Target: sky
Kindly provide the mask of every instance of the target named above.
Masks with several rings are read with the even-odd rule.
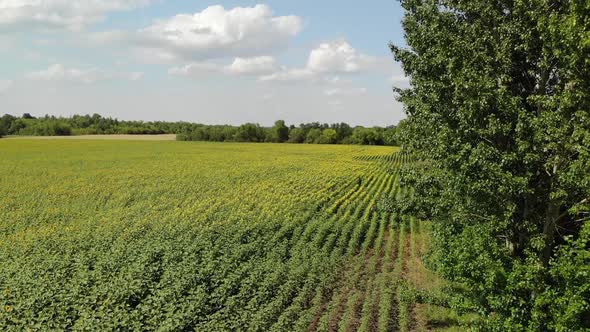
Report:
[[[346,122],[354,125],[377,126],[393,125],[404,118],[403,107],[396,99],[391,87],[406,87],[409,82],[389,51],[388,42],[403,46],[402,11],[396,0],[374,0],[367,2],[348,0],[193,1],[181,0],[0,0],[0,113],[67,116],[94,113],[126,120],[143,120],[186,121],[213,124],[238,124],[252,122],[268,125],[281,118],[291,125],[306,122]]]

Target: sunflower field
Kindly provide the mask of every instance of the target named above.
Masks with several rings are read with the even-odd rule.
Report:
[[[417,222],[396,216],[391,207],[400,196],[411,195],[411,190],[398,187],[397,168],[409,158],[390,147],[130,141],[45,141],[31,140],[0,140],[0,330],[149,331],[370,331],[409,330],[409,309],[399,291],[410,259],[400,259],[414,254],[416,243],[408,240],[420,231]]]

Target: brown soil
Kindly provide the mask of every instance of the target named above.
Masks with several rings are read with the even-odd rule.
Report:
[[[92,135],[70,136],[9,136],[5,138],[10,139],[28,139],[51,140],[55,140],[59,139],[64,140],[122,140],[145,141],[172,141],[176,140],[176,135],[172,134],[166,134],[164,135]]]

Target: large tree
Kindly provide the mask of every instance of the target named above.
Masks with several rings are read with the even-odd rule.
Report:
[[[409,117],[401,130],[401,144],[419,160],[406,172],[405,181],[416,188],[416,200],[406,206],[435,221],[433,263],[444,276],[463,285],[463,305],[480,311],[488,327],[500,330],[574,330],[590,328],[590,225],[588,221],[590,197],[590,2],[582,0],[402,0],[407,47],[391,46],[396,59],[400,61],[411,82],[411,88],[397,91]]]

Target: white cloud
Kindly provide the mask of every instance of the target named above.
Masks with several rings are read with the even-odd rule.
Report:
[[[179,67],[174,67],[168,70],[168,73],[172,75],[187,76],[199,76],[205,73],[210,73],[221,72],[222,66],[218,64],[210,62],[195,62]]]
[[[140,7],[148,4],[153,0],[0,0],[0,27],[22,26],[27,27],[56,28],[62,28],[78,30],[90,24],[98,22],[104,19],[105,15],[110,12],[123,11]]]
[[[275,73],[259,77],[259,81],[281,81],[285,82],[290,81],[305,81],[318,79],[315,73],[306,68],[300,68],[302,69],[294,68],[289,68],[283,67]]]
[[[307,65],[303,68],[289,68],[283,67],[274,73],[260,77],[260,81],[287,81],[318,80],[323,79],[323,81],[330,83],[337,83],[343,80],[336,74],[349,74],[372,70],[378,66],[380,62],[377,58],[363,54],[351,46],[348,42],[339,40],[320,44],[317,48],[311,51],[307,61]]]
[[[302,68],[277,67],[275,58],[268,56],[262,56],[246,58],[237,57],[229,66],[222,66],[216,63],[208,61],[191,63],[182,67],[176,67],[169,70],[170,74],[191,75],[203,75],[204,73],[219,72],[227,74],[250,75],[257,75],[260,82],[282,82],[315,81],[333,84],[340,84],[348,81],[339,77],[338,74],[350,74],[373,69],[380,64],[377,58],[366,55],[353,48],[347,41],[335,41],[333,42],[323,43],[317,48],[311,51],[306,66]]]
[[[291,38],[301,31],[302,25],[301,19],[296,16],[273,16],[271,8],[266,5],[257,5],[253,7],[238,7],[228,10],[217,4],[194,14],[180,14],[166,20],[157,21],[152,25],[139,31],[138,41],[142,47],[154,50],[157,57],[165,59],[208,59],[232,57],[251,57],[280,49],[286,46]]]
[[[322,43],[319,47],[311,51],[306,67],[315,72],[322,73],[353,73],[368,69],[376,62],[375,58],[361,53],[352,47],[348,42],[340,40],[326,43]]]
[[[74,81],[86,83],[92,83],[100,79],[101,73],[96,69],[89,69],[85,70],[75,69],[66,69],[63,65],[59,64],[55,64],[50,66],[46,69],[30,73],[25,76],[30,80],[47,81],[57,81],[61,80]]]
[[[216,73],[231,75],[236,75],[255,76],[267,74],[276,70],[276,61],[273,57],[267,56],[259,56],[261,57],[243,58],[235,58],[231,64],[225,66],[217,63],[209,61],[193,62],[186,65],[169,69],[168,73],[173,75],[190,76],[201,76],[205,74]]]
[[[122,79],[136,81],[143,77],[143,73],[138,72],[126,73],[111,73],[95,68],[86,69],[68,68],[61,64],[53,64],[46,69],[29,73],[24,77],[30,80],[39,81],[63,81],[76,82],[88,84],[94,83],[99,81],[115,79]]]
[[[226,71],[233,74],[246,75],[258,75],[272,73],[276,68],[276,61],[273,57],[269,56],[259,56],[261,57],[245,58],[236,58],[231,65],[226,67]]]

